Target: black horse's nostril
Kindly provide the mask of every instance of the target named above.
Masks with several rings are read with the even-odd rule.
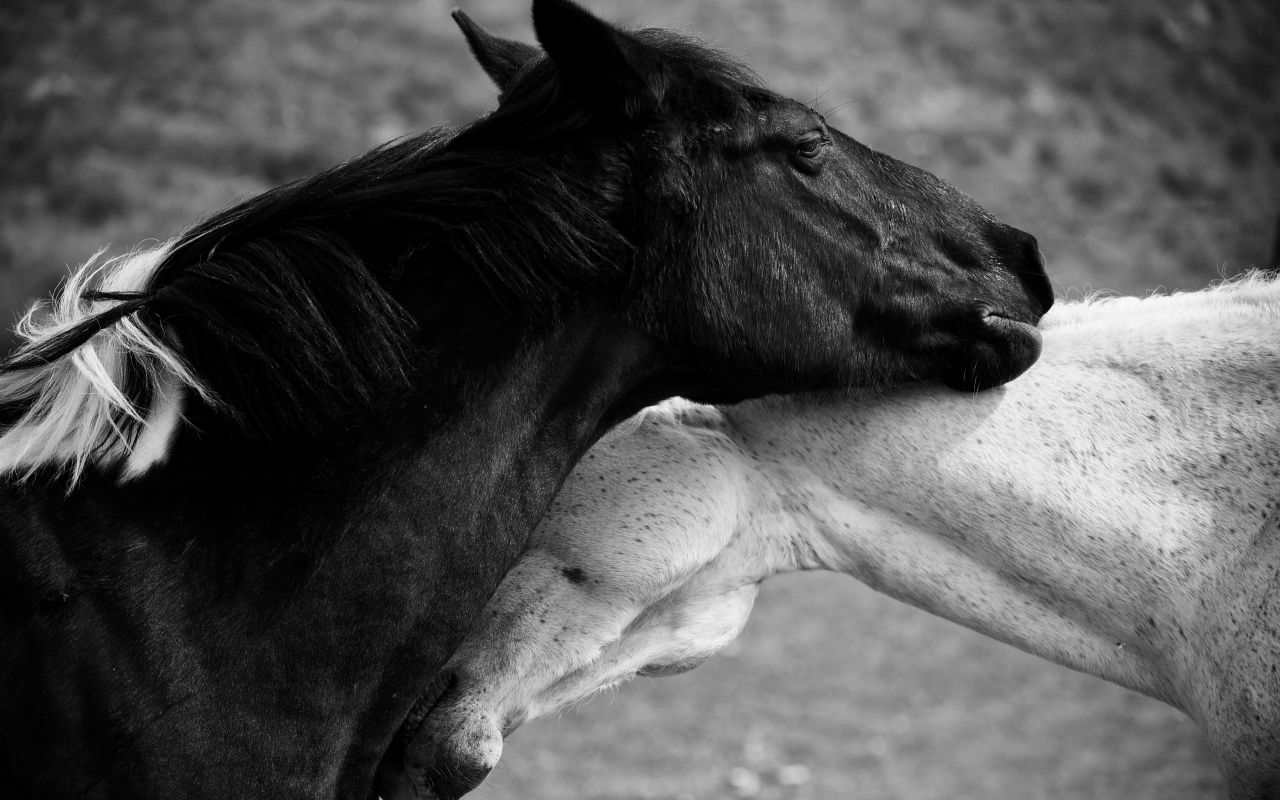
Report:
[[[1051,283],[1046,272],[1044,258],[1040,251],[1035,237],[1022,231],[1009,228],[1016,245],[1006,250],[1008,257],[1006,265],[1015,275],[1034,306],[1033,310],[1037,317],[1043,316],[1052,306],[1055,300]]]
[[[1029,265],[1018,269],[1018,278],[1028,293],[1040,306],[1038,313],[1041,317],[1050,310],[1055,301],[1052,285],[1045,268],[1045,262],[1034,237],[1029,237],[1027,249]]]

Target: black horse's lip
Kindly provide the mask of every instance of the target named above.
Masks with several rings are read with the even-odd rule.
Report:
[[[987,312],[982,319],[983,324],[1002,335],[1007,336],[1027,336],[1035,340],[1038,346],[1042,340],[1041,333],[1035,324],[1020,320],[999,312]]]

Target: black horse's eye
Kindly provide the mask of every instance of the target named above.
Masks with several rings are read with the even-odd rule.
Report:
[[[802,137],[796,144],[794,154],[806,159],[814,159],[821,155],[829,140],[825,133],[820,131],[814,131]]]

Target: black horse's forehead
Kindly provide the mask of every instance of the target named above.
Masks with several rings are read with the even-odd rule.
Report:
[[[789,141],[799,134],[823,127],[824,119],[810,108],[795,100],[766,90],[753,89],[744,93],[745,112],[735,123],[737,138],[745,144],[749,140],[755,147],[778,141]]]
[[[804,132],[822,128],[824,122],[822,117],[810,108],[794,100],[759,87],[739,87],[740,102],[732,114],[699,126],[702,131],[695,136],[715,143],[731,154],[743,155],[763,147],[782,142],[788,143]]]
[[[809,129],[821,126],[825,121],[823,117],[811,108],[793,99],[774,94],[766,101],[762,101],[758,106],[757,116],[765,136],[790,133],[799,129]]]

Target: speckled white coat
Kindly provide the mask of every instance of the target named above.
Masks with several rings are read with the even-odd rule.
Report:
[[[841,570],[883,592],[1053,661],[1162,699],[1191,715],[1207,731],[1234,798],[1280,797],[1280,347],[1280,284],[1254,279],[1207,291],[1176,296],[1059,304],[1044,321],[1044,356],[1030,372],[1003,388],[972,396],[923,385],[886,394],[773,399],[722,410],[671,401],[605,438],[581,463],[448,669],[455,681],[419,726],[416,742],[433,761],[492,767],[501,752],[501,738],[515,727],[637,674],[657,675],[690,669],[728,644],[747,620],[760,580],[803,568]]]

